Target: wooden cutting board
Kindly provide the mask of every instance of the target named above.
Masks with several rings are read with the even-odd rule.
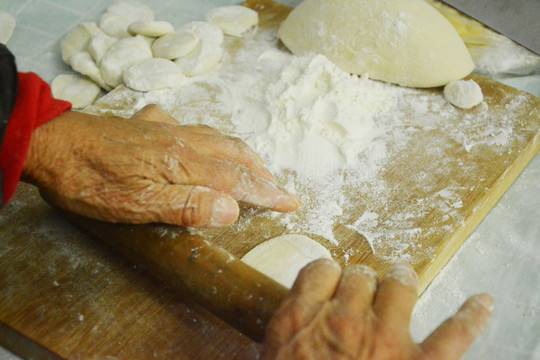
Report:
[[[72,225],[43,202],[34,188],[22,184],[11,204],[0,213],[0,343],[28,357],[37,354],[43,358],[196,359],[231,358],[250,340],[211,314],[208,310],[257,339],[271,313],[286,290],[245,267],[236,259],[264,240],[289,231],[279,219],[263,212],[246,209],[239,224],[224,230],[193,235],[180,228],[156,225],[140,226],[112,225],[79,218],[71,219],[100,238],[105,244],[94,241],[92,236]],[[371,265],[382,275],[399,258],[410,259],[419,275],[422,290],[428,285],[524,168],[540,149],[540,101],[536,97],[479,77],[474,77],[484,91],[485,105],[469,111],[457,110],[450,116],[426,126],[404,105],[406,137],[389,143],[392,166],[385,167],[376,180],[385,184],[383,193],[367,186],[349,194],[361,200],[347,219],[361,218],[363,214],[377,214],[377,226],[358,233],[337,219],[333,231],[337,245],[319,236],[313,236],[330,250],[335,260],[344,265],[360,263]],[[133,112],[136,94],[120,87],[105,97],[89,111],[127,115]],[[274,31],[290,9],[264,0],[247,2],[261,15],[260,31]],[[441,89],[414,91],[408,95],[432,105],[440,102]],[[438,109],[428,106],[422,116],[437,118]],[[164,280],[159,281],[132,263],[140,264]],[[231,50],[243,46],[237,42],[228,42]],[[181,114],[183,109],[167,109]],[[111,251],[115,247],[123,256]]]

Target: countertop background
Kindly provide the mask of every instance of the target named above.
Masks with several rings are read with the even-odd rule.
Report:
[[[429,334],[439,323],[456,311],[462,302],[470,295],[481,292],[489,292],[495,299],[496,305],[492,321],[486,332],[472,347],[465,359],[495,360],[500,359],[540,359],[540,275],[538,267],[540,260],[540,157],[538,154],[454,257],[421,296],[414,313],[411,327],[414,338],[419,341]],[[16,19],[17,25],[13,36],[7,45],[16,57],[19,71],[34,71],[49,83],[59,74],[72,72],[60,59],[60,41],[69,29],[82,22],[97,21],[108,6],[117,0],[0,0],[0,10],[12,14]],[[171,22],[175,27],[192,20],[201,20],[208,11],[215,7],[241,3],[236,0],[150,0],[143,2],[153,8],[157,19]],[[502,79],[505,83],[540,96],[540,68],[537,74],[518,78]],[[14,360],[19,358],[0,347],[0,360]],[[277,0],[290,6],[296,6],[301,0]]]

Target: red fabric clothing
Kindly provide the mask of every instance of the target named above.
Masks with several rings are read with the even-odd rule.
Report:
[[[37,75],[33,73],[18,73],[18,91],[17,98],[14,109],[11,115],[0,151],[0,167],[3,173],[4,179],[3,184],[4,206],[12,196],[20,179],[25,161],[27,156],[31,138],[33,131],[39,126],[51,119],[72,108],[71,103],[53,98],[49,85],[45,82]]]

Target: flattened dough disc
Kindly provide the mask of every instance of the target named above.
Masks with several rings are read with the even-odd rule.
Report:
[[[331,255],[327,249],[314,240],[302,235],[294,234],[289,234],[276,237],[260,244],[247,253],[242,259],[242,261],[287,287],[291,288],[299,272],[304,266],[313,261],[320,258],[326,258],[331,259]]]

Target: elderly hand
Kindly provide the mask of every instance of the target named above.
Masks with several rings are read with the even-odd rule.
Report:
[[[493,300],[486,294],[474,296],[467,300],[457,313],[438,328],[421,344],[414,343],[409,332],[409,324],[411,313],[417,298],[417,276],[410,265],[400,264],[390,269],[383,281],[379,285],[375,271],[360,265],[348,267],[342,272],[336,264],[328,260],[319,260],[306,266],[300,273],[290,293],[268,324],[264,345],[252,345],[241,355],[242,359],[280,360],[321,359],[411,360],[416,359],[452,360],[461,358],[478,335],[483,332],[491,315]]]
[[[115,117],[102,117],[69,111],[39,127],[33,135],[22,179],[38,186],[47,199],[61,208],[86,216],[111,222],[147,223],[158,222],[195,227],[221,227],[231,224],[237,219],[239,212],[238,201],[282,212],[295,211],[300,205],[299,199],[276,185],[271,174],[265,168],[263,162],[246,144],[236,138],[226,136],[214,129],[204,126],[181,126],[157,106],[152,105],[145,108],[131,119]]]

